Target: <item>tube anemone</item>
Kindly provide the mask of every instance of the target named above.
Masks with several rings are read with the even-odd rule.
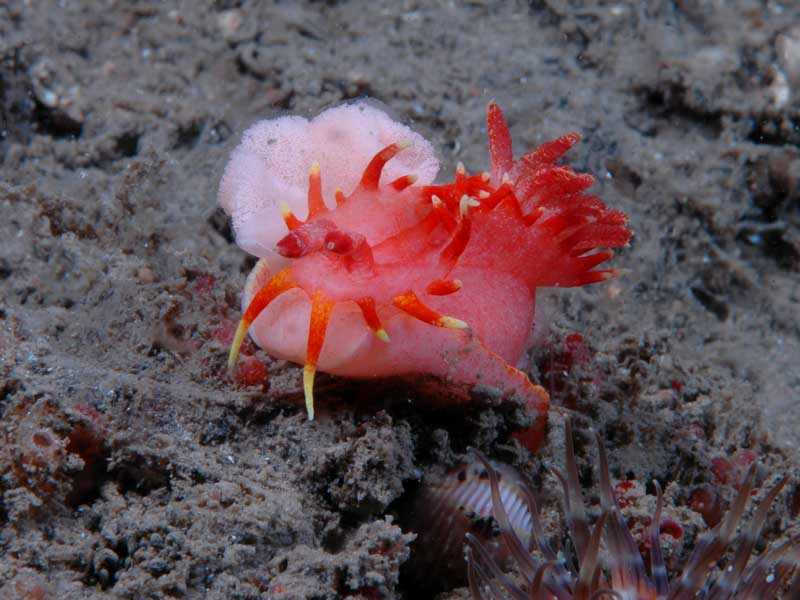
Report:
[[[556,554],[545,537],[533,493],[525,484],[519,484],[528,504],[532,521],[532,538],[529,551],[511,527],[493,466],[480,452],[473,450],[489,475],[493,501],[492,510],[502,538],[515,562],[520,577],[518,581],[504,574],[476,536],[468,534],[466,555],[469,584],[472,600],[597,600],[614,598],[624,600],[762,600],[779,597],[789,600],[800,598],[800,538],[791,539],[765,551],[751,563],[751,554],[759,538],[770,507],[786,483],[785,477],[770,490],[749,524],[736,534],[754,484],[755,464],[749,469],[732,507],[718,526],[701,536],[679,576],[670,584],[659,544],[659,529],[663,500],[660,486],[656,482],[657,506],[649,531],[651,549],[648,571],[613,495],[606,451],[599,436],[597,440],[599,451],[601,515],[592,527],[587,518],[575,461],[571,424],[566,422],[566,473],[552,471],[562,485],[567,527],[575,555]],[[731,558],[718,577],[708,572],[733,547]]]

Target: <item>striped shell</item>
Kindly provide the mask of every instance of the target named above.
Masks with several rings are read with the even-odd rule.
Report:
[[[496,521],[492,514],[492,491],[487,471],[479,461],[454,467],[442,478],[429,477],[424,480],[416,495],[407,519],[407,526],[419,536],[412,546],[412,555],[408,569],[414,574],[413,579],[422,581],[426,590],[440,590],[466,584],[466,564],[464,560],[465,536],[469,533],[477,538],[498,563],[505,563],[509,557]],[[515,535],[526,543],[530,537],[532,525],[531,514],[520,486],[523,482],[515,470],[502,464],[493,464],[493,470],[498,474],[498,489]]]

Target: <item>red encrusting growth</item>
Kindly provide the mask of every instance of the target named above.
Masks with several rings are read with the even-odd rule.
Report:
[[[234,380],[240,385],[248,387],[251,386],[262,386],[266,383],[268,375],[267,366],[261,361],[254,357],[248,357],[239,361],[234,372]]]
[[[412,173],[381,184],[385,164],[410,145],[400,139],[378,151],[366,166],[353,192],[335,191],[336,208],[330,210],[323,200],[321,176],[332,177],[313,162],[308,176],[308,217],[303,222],[284,204],[280,211],[289,233],[277,243],[277,253],[290,260],[288,266],[271,275],[250,300],[236,333],[228,362],[232,367],[246,332],[278,296],[296,287],[305,292],[305,298],[293,295],[292,311],[310,311],[305,352],[300,353],[299,327],[281,328],[283,338],[274,338],[274,323],[255,339],[276,354],[305,364],[304,387],[309,416],[313,416],[313,380],[317,367],[338,374],[366,377],[421,372],[444,376],[455,383],[488,385],[522,397],[540,418],[539,431],[548,405],[547,393],[512,366],[522,354],[533,319],[536,288],[544,286],[575,286],[602,281],[616,274],[612,269],[594,269],[614,255],[608,248],[624,245],[631,236],[624,213],[607,209],[602,200],[584,193],[594,178],[553,163],[581,138],[576,134],[565,135],[514,160],[510,133],[499,106],[490,102],[488,109],[490,172],[471,175],[459,163],[453,183],[415,187],[416,176]],[[344,303],[357,305],[366,328],[373,334],[367,337],[335,327],[336,347],[324,344],[333,306]],[[441,329],[438,333],[423,328],[432,326]]]

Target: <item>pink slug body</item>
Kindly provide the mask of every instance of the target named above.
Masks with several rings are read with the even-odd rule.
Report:
[[[305,365],[304,386],[309,417],[313,419],[313,380],[316,369],[338,375],[366,378],[417,373],[429,373],[461,385],[483,385],[522,396],[541,417],[547,413],[548,394],[513,366],[521,358],[533,321],[537,286],[577,286],[609,279],[615,271],[594,269],[614,254],[606,249],[624,245],[631,236],[624,213],[607,209],[600,199],[583,193],[593,182],[592,177],[553,163],[580,138],[570,133],[513,161],[509,131],[499,108],[492,102],[487,110],[491,172],[469,176],[460,164],[453,183],[432,185],[438,166],[429,142],[367,103],[359,102],[331,108],[310,121],[293,116],[260,122],[247,131],[227,167],[220,186],[219,203],[232,215],[238,244],[261,258],[246,284],[243,315],[229,357],[232,366],[246,332],[270,354]]]

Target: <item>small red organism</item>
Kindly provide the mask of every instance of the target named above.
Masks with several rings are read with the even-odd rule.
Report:
[[[750,465],[755,461],[757,457],[755,453],[748,449],[743,449],[738,452],[734,457],[734,463],[737,467],[741,469],[742,475]]]
[[[728,458],[720,456],[721,457],[715,457],[711,459],[711,470],[717,483],[724,485],[731,481],[734,467]]]
[[[244,312],[232,344],[229,363],[232,368],[248,331],[257,344],[274,356],[304,364],[304,390],[309,418],[314,418],[313,381],[317,370],[350,377],[379,377],[426,372],[465,386],[482,385],[521,397],[542,421],[550,402],[547,393],[514,367],[525,350],[533,319],[537,287],[571,287],[604,281],[615,275],[614,269],[595,269],[614,255],[609,249],[625,245],[631,236],[625,213],[608,209],[599,198],[586,193],[594,178],[556,163],[581,137],[572,132],[514,159],[510,133],[499,107],[493,101],[488,108],[490,171],[471,175],[459,164],[452,183],[433,185],[439,166],[429,142],[365,101],[331,108],[310,121],[292,116],[257,123],[246,132],[227,167],[220,186],[219,202],[232,217],[238,245],[261,258],[248,280],[244,296]]]
[[[635,502],[635,498],[630,497],[631,490],[635,487],[635,483],[632,481],[625,480],[627,481],[621,481],[616,484],[612,490],[617,504],[620,509],[625,509]]]
[[[194,292],[202,297],[207,297],[214,289],[216,285],[216,278],[214,275],[206,273],[199,273],[194,279],[192,289]]]
[[[12,575],[10,579],[0,586],[0,597],[9,600],[50,600],[55,597],[52,591],[52,586],[48,585],[46,578],[39,572],[30,567],[18,565],[14,565],[10,571]]]
[[[537,418],[531,426],[512,433],[512,437],[518,441],[521,445],[529,450],[534,455],[544,443],[546,430],[546,420]],[[528,408],[532,414],[537,415],[537,404],[531,405],[529,403]]]
[[[223,319],[216,327],[213,332],[213,336],[214,340],[223,345],[229,346],[233,340],[236,327],[235,323],[229,319]]]
[[[581,334],[575,333],[566,336],[565,341],[568,349],[572,356],[573,363],[584,364],[589,361],[590,352],[586,345],[584,338]]]
[[[694,422],[696,423],[691,423],[686,426],[686,429],[689,435],[693,437],[696,440],[701,441],[705,441],[706,436],[704,428],[702,424]]]
[[[7,481],[27,489],[44,501],[62,496],[68,506],[76,506],[90,498],[96,493],[106,473],[107,433],[103,415],[90,406],[81,404],[71,407],[65,407],[54,399],[44,398],[31,402],[25,399],[9,408],[4,416],[3,443],[2,450],[10,467],[3,475]]]
[[[668,519],[663,519],[660,524],[660,533],[668,535],[675,540],[681,540],[683,536],[683,529],[681,525],[675,521]]]
[[[83,461],[84,465],[82,469],[74,478],[74,484],[66,499],[66,503],[71,506],[77,506],[99,492],[99,487],[107,471],[106,459],[108,458],[107,435],[107,430],[104,418],[98,411],[87,405],[80,404],[74,407],[74,413],[77,413],[74,425],[67,435],[66,451],[80,457]]]
[[[224,318],[218,323],[213,332],[213,339],[218,343],[224,346],[230,346],[234,338],[237,324],[230,319]],[[245,340],[240,349],[240,354],[249,356],[255,353],[255,349],[253,343],[249,340]]]
[[[728,484],[735,484],[741,480],[748,468],[756,459],[756,455],[751,450],[745,449],[739,451],[732,457],[718,456],[711,459],[711,470],[715,478],[715,482],[723,485]]]
[[[237,364],[235,369],[234,376],[235,381],[240,385],[245,386],[262,386],[266,383],[268,375],[268,370],[266,365],[261,361],[255,357],[246,357]]]
[[[689,502],[689,507],[694,511],[701,515],[706,525],[713,528],[721,521],[724,511],[719,494],[712,487],[700,487],[693,490],[690,495]]]
[[[587,343],[582,335],[574,333],[566,336],[563,341],[556,341],[538,364],[542,383],[548,392],[553,403],[574,410],[578,408],[578,401],[581,396],[581,385],[593,383],[593,377],[586,378],[580,377],[581,373],[586,371],[590,364],[593,356],[593,351]]]
[[[87,467],[91,467],[103,460],[107,453],[104,446],[105,442],[105,436],[101,429],[93,423],[77,423],[67,436],[67,443],[66,450],[81,457]]]

